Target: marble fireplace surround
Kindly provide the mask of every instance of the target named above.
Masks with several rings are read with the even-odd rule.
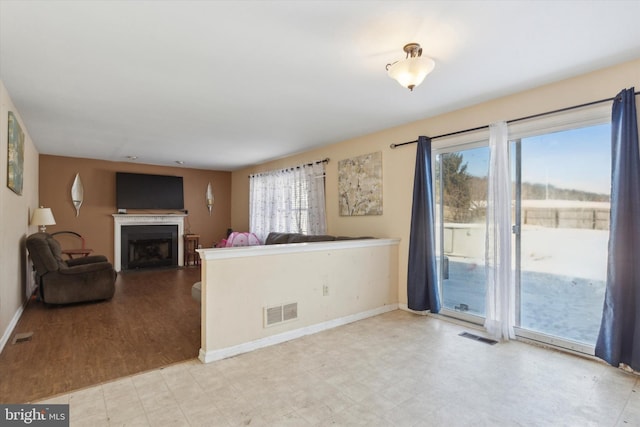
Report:
[[[184,234],[184,219],[187,214],[111,214],[114,218],[114,269],[119,272],[121,269],[121,250],[122,226],[139,225],[177,225],[178,229],[178,237],[177,241],[178,247],[178,266],[184,266],[184,239],[182,238]]]

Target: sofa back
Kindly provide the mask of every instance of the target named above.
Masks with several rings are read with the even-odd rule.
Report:
[[[47,273],[53,271],[57,271],[62,268],[67,268],[67,265],[62,258],[62,251],[60,245],[50,234],[39,232],[29,236],[26,241],[26,245],[33,263],[36,269],[38,276],[42,276]]]
[[[316,242],[343,240],[372,239],[372,237],[349,237],[343,236],[321,235],[307,235],[299,233],[288,233],[270,232],[265,241],[265,245],[293,243]]]

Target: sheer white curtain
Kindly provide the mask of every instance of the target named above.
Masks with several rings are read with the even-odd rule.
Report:
[[[487,280],[485,327],[490,334],[499,339],[514,339],[515,335],[513,327],[515,323],[515,287],[511,253],[512,232],[511,227],[511,208],[512,204],[509,159],[509,145],[507,127],[506,122],[499,122],[490,125],[490,135],[489,142],[490,152],[486,223],[485,260]]]
[[[325,162],[317,162],[311,165],[306,165],[301,169],[305,175],[305,180],[307,183],[308,192],[307,197],[307,234],[317,235],[326,234],[326,212],[325,208],[326,204],[325,197]]]
[[[325,198],[324,183],[324,163],[320,162],[310,165],[303,165],[295,168],[266,172],[250,176],[250,231],[254,233],[264,242],[269,232],[291,232],[309,234],[326,234]]]

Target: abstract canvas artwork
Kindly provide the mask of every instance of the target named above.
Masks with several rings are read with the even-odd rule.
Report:
[[[339,206],[340,216],[382,215],[382,152],[377,152],[339,161],[338,166]]]
[[[8,153],[7,176],[7,186],[18,195],[22,195],[23,185],[24,150],[24,134],[19,124],[17,119],[13,113],[9,111],[8,116]]]

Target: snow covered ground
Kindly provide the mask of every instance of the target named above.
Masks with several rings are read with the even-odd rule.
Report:
[[[521,327],[593,345],[597,337],[603,307],[606,271],[608,231],[596,230],[524,226],[522,232],[521,269]],[[460,308],[460,304],[466,304],[470,313],[484,315],[485,272],[483,259],[460,256],[449,256],[449,279],[443,281],[443,305],[451,309]]]

